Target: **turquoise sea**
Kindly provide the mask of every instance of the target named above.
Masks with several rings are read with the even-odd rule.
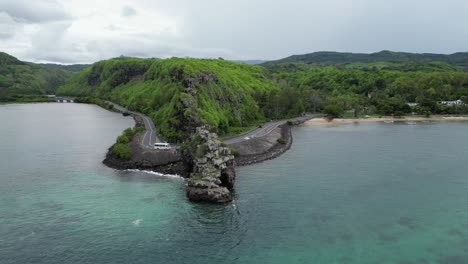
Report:
[[[303,125],[294,129],[294,143],[291,150],[275,160],[237,169],[236,197],[233,203],[224,205],[192,204],[185,198],[185,179],[140,172],[118,171],[105,167],[101,162],[108,148],[123,129],[133,126],[133,120],[92,105],[70,104],[15,104],[0,106],[0,264],[23,263],[65,264],[70,263],[392,263],[468,263],[468,122],[436,122],[415,124],[356,123],[335,125]]]

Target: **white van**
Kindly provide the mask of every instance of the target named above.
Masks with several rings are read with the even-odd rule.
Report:
[[[172,148],[171,147],[169,143],[155,143],[154,145],[154,149],[164,150],[168,150]]]

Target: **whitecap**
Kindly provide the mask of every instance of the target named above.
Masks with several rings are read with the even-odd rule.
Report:
[[[133,221],[132,224],[136,226],[139,226],[142,221],[142,219],[137,219]]]
[[[154,175],[161,177],[167,177],[171,178],[184,179],[182,176],[175,174],[164,174],[152,171],[145,170],[133,169],[129,169],[125,171],[134,172],[140,172],[149,174]]]

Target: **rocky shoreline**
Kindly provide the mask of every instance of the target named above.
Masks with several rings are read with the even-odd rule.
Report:
[[[131,169],[146,170],[164,174],[178,175],[186,178],[190,176],[181,158],[175,154],[170,152],[162,152],[160,157],[155,157],[156,159],[160,158],[161,162],[151,162],[151,159],[143,154],[151,154],[140,145],[140,140],[143,134],[144,133],[137,133],[130,144],[134,157],[130,160],[125,160],[120,158],[112,151],[113,145],[109,148],[103,161],[106,166],[119,170],[129,170]],[[139,115],[132,115],[135,122],[135,127],[144,126],[144,122]]]
[[[275,159],[290,149],[293,143],[292,128],[289,124],[285,124],[280,126],[281,130],[281,137],[284,141],[284,144],[277,143],[265,152],[258,154],[245,155],[241,155],[235,158],[236,166],[245,166],[254,164],[269,160]]]
[[[119,170],[134,170],[132,169],[140,170],[144,170],[151,171],[163,174],[178,175],[185,178],[189,177],[185,166],[182,161],[174,162],[162,165],[153,165],[149,163],[130,160],[124,160],[118,157],[112,150],[112,145],[108,150],[105,158],[102,163],[111,168]]]
[[[280,131],[276,133],[269,145],[267,150],[259,153],[241,155],[236,157],[232,156],[230,151],[218,138],[216,134],[208,132],[208,128],[198,128],[187,149],[179,151],[154,151],[143,148],[140,143],[143,133],[136,134],[130,144],[133,154],[131,160],[124,160],[112,151],[113,146],[109,148],[103,163],[109,167],[120,170],[130,170],[134,169],[151,171],[164,174],[178,175],[188,179],[187,186],[187,196],[190,200],[217,203],[224,203],[232,200],[232,193],[236,176],[235,171],[235,166],[246,166],[273,159],[281,155],[291,148],[293,142],[292,127],[303,122],[297,122],[293,124],[284,124],[278,127]],[[135,121],[135,126],[145,126],[143,121],[139,115],[132,115]],[[254,144],[253,140],[242,144]]]

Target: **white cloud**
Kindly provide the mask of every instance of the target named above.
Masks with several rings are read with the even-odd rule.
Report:
[[[10,15],[4,12],[0,12],[0,39],[8,39],[13,37],[19,26],[16,23]]]
[[[69,14],[63,7],[60,3],[54,0],[43,0],[39,1],[21,0],[2,0],[0,3],[0,8],[3,12],[7,13],[16,21],[22,23],[43,23],[53,21],[70,19],[71,18]]]
[[[72,63],[92,62],[122,55],[148,57],[190,56],[195,57],[222,57],[230,59],[271,59],[322,50],[332,50],[358,52],[370,52],[384,49],[419,52],[439,52],[446,53],[464,50],[468,41],[468,32],[462,27],[468,23],[468,17],[463,14],[468,8],[468,0],[450,0],[443,2],[432,0],[352,0],[290,0],[286,2],[278,0],[205,0],[201,1],[185,0],[134,0],[43,0],[39,1],[21,0],[0,0],[0,49],[24,60]]]

